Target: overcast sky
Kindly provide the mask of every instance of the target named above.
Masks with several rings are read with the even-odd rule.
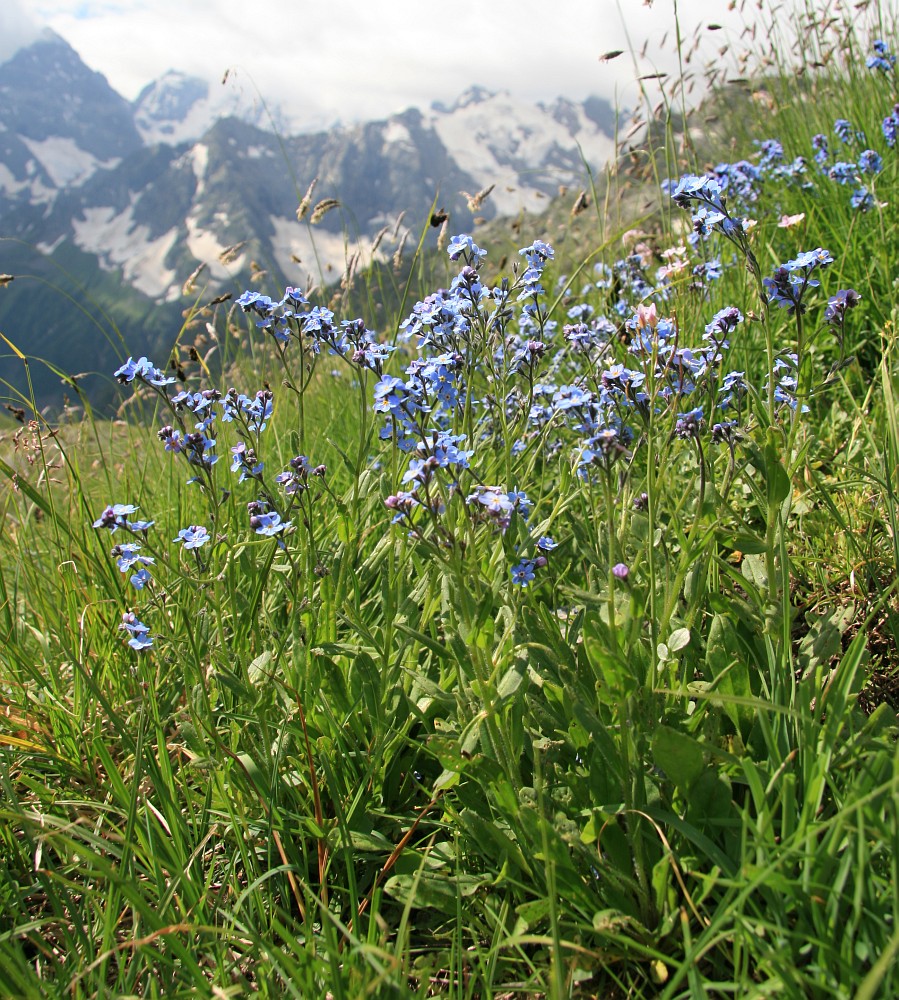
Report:
[[[451,101],[472,83],[538,100],[564,96],[579,100],[592,92],[633,107],[635,74],[673,68],[674,0],[484,0],[462,4],[431,0],[183,0],[0,0],[0,61],[40,25],[48,25],[67,40],[90,67],[101,72],[122,95],[133,100],[144,85],[172,68],[219,82],[229,69],[229,81],[281,107],[293,124],[306,126],[381,117],[412,105],[427,106],[434,100]],[[678,0],[681,31],[689,40],[699,25],[720,24],[721,30],[700,29],[709,56],[729,42],[737,50],[744,17],[726,0]],[[648,40],[647,54],[635,65],[628,53],[608,63],[599,58],[611,49],[640,50]],[[749,17],[756,0],[741,0]]]

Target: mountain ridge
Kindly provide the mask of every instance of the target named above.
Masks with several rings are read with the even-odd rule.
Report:
[[[153,304],[179,303],[186,278],[201,264],[211,293],[240,286],[254,261],[263,261],[275,285],[326,284],[341,277],[351,256],[363,265],[372,259],[372,246],[382,229],[380,255],[389,260],[402,242],[425,228],[436,199],[456,232],[470,230],[477,217],[539,213],[561,185],[584,183],[585,161],[597,169],[613,154],[614,114],[600,97],[583,104],[562,98],[547,104],[528,104],[505,92],[471,85],[450,105],[410,108],[382,119],[293,134],[277,132],[277,114],[251,101],[213,96],[204,81],[173,71],[147,86],[133,103],[125,100],[58,35],[44,35],[0,65],[0,237],[4,237],[2,270],[22,277],[0,294],[0,328],[27,353],[35,348],[34,333],[23,325],[22,297],[29,291],[25,274],[46,272],[40,258],[65,262],[84,287],[109,287],[106,274],[119,284],[123,316],[151,316]],[[39,347],[61,369],[84,368],[61,336],[43,334]],[[297,221],[297,206],[314,180],[313,205],[333,199],[337,206],[313,225]],[[162,338],[144,323],[123,332],[126,349],[138,354]],[[49,296],[47,329],[65,329],[59,311],[72,309],[68,284],[65,295]],[[14,359],[0,359],[0,379],[13,380]],[[42,399],[59,378],[38,379]],[[493,186],[488,198],[473,196]],[[86,340],[80,332],[68,344]]]

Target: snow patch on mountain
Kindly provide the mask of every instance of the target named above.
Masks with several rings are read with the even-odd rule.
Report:
[[[33,159],[29,159],[25,165],[25,178],[19,178],[4,164],[0,163],[0,194],[13,199],[22,192],[27,191],[29,195],[28,202],[33,205],[44,205],[53,201],[57,193],[56,189],[47,186],[44,182],[44,178],[41,174],[38,163]]]
[[[176,226],[155,240],[150,239],[148,226],[134,224],[133,204],[118,214],[110,206],[85,208],[81,217],[72,220],[76,245],[84,251],[95,255],[102,270],[111,271],[121,268],[123,279],[138,290],[153,298],[176,298],[181,290],[175,284],[175,271],[166,266],[165,260],[177,241],[179,233]]]
[[[39,141],[20,135],[20,140],[40,163],[56,187],[80,186],[98,169],[112,169],[121,162],[121,158],[111,158],[103,162],[79,147],[73,139],[54,136]]]
[[[367,239],[347,240],[343,233],[332,233],[318,227],[313,232],[293,220],[271,215],[270,222],[274,231],[271,243],[276,262],[285,275],[300,275],[292,281],[296,284],[302,286],[309,282],[331,284],[344,274],[349,258],[356,253],[360,254],[359,267],[367,266],[371,259],[371,241]]]
[[[389,119],[383,132],[383,143],[385,150],[390,146],[399,145],[413,146],[414,144],[411,133],[406,125],[394,118],[395,119]]]
[[[243,253],[225,265],[219,258],[227,248],[213,231],[202,228],[195,215],[187,218],[187,246],[192,256],[198,261],[207,265],[209,277],[215,280],[224,280],[238,273],[248,265],[248,255]],[[229,223],[225,212],[216,213],[215,222],[224,229]]]
[[[0,193],[11,197],[28,188],[30,183],[28,179],[17,179],[10,169],[4,164],[0,162]]]
[[[205,193],[205,181],[209,158],[209,147],[201,142],[192,147],[190,151],[187,155],[197,181],[197,185],[194,197],[196,201]]]
[[[66,234],[61,234],[56,239],[51,242],[39,242],[35,245],[37,250],[42,253],[49,256],[53,254],[58,247],[66,240]]]

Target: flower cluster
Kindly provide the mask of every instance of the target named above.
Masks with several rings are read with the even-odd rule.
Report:
[[[141,590],[145,588],[151,579],[149,572],[146,568],[154,563],[154,558],[141,555],[141,545],[137,543],[121,543],[114,546],[111,550],[111,555],[116,561],[118,569],[124,574],[134,570],[129,577],[129,581],[136,589]]]
[[[266,501],[256,500],[247,504],[250,528],[258,535],[266,537],[272,537],[285,531],[293,525],[291,521],[282,521],[281,516],[278,512],[269,510]]]
[[[120,528],[124,528],[132,533],[146,533],[155,522],[142,520],[128,521],[128,515],[135,513],[140,509],[136,506],[128,504],[113,504],[106,507],[98,519],[93,522],[92,528],[108,530],[113,533]]]
[[[185,550],[197,549],[208,542],[211,538],[208,529],[204,526],[192,525],[188,527],[180,530],[173,541],[182,543]]]
[[[141,357],[136,361],[129,357],[126,363],[114,372],[114,376],[120,384],[132,383],[135,379],[155,388],[161,388],[177,381],[173,376],[168,376],[161,370],[156,367],[145,357]]]
[[[804,313],[806,308],[803,298],[807,289],[818,286],[820,282],[812,276],[816,269],[825,267],[834,262],[829,251],[820,248],[801,254],[776,268],[771,278],[762,279],[769,301],[791,312]]]
[[[129,634],[128,645],[132,648],[139,651],[152,647],[153,640],[149,633],[148,627],[139,620],[133,612],[124,613],[122,622],[119,626],[119,630]]]
[[[873,44],[873,54],[867,58],[866,63],[867,68],[872,69],[888,74],[895,73],[896,56],[890,52],[886,42],[882,40],[876,40]]]
[[[820,134],[813,136],[811,141],[815,160],[821,174],[837,184],[850,188],[850,208],[863,212],[875,206],[875,199],[871,187],[873,180],[882,172],[884,164],[882,154],[870,147],[864,131],[855,127],[849,119],[835,119],[833,131],[846,150],[841,158],[836,158],[831,149],[827,136]],[[899,104],[893,112],[884,119],[882,129],[887,145],[891,147],[895,144],[896,129],[899,124]],[[850,152],[852,159],[846,159],[846,152]]]
[[[882,131],[887,145],[891,148],[896,146],[897,132],[899,132],[899,104],[896,104],[888,115],[883,119],[882,126]]]
[[[743,250],[740,230],[749,231],[753,222],[741,216],[759,199],[764,182],[770,179],[811,190],[816,186],[809,174],[807,160],[801,155],[788,162],[782,143],[772,138],[756,143],[759,151],[757,164],[742,160],[732,163],[719,163],[704,176],[686,175],[676,184],[670,180],[663,181],[662,188],[681,207],[694,209],[692,243],[708,237],[713,232],[721,233]],[[870,146],[864,131],[844,117],[834,121],[833,132],[842,148],[842,156],[836,156],[827,135],[820,133],[811,137],[812,158],[821,176],[850,189],[849,203],[852,210],[864,212],[876,205],[871,183],[883,171],[883,156]],[[895,73],[895,59],[883,41],[877,41],[867,66],[891,74]],[[882,131],[888,147],[894,147],[899,129],[899,104],[883,119]]]
[[[787,352],[774,360],[774,370],[769,375],[764,386],[766,393],[773,382],[773,397],[776,404],[789,407],[792,411],[808,412],[809,408],[805,403],[799,408],[797,393],[799,362],[797,354],[793,352]]]
[[[285,548],[282,540],[294,523],[288,517],[307,489],[310,474],[324,480],[325,466],[311,468],[306,458],[299,455],[273,482],[283,488],[284,498],[278,500],[276,487],[265,482],[265,464],[260,456],[261,437],[274,415],[274,393],[267,386],[250,395],[230,387],[224,394],[215,388],[193,389],[183,388],[171,395],[168,387],[173,381],[146,359],[130,360],[115,373],[121,384],[138,382],[153,389],[167,408],[169,420],[156,432],[166,451],[187,461],[195,474],[187,482],[199,484],[209,504],[212,523],[218,523],[218,511],[231,492],[217,485],[215,476],[221,428],[229,424],[239,438],[230,448],[231,472],[237,476],[237,486],[249,482],[257,495],[248,501],[248,530],[261,537],[274,539],[280,548]],[[288,339],[306,340],[304,348],[316,355],[323,345],[346,356],[347,362],[378,372],[392,351],[377,343],[360,320],[335,326],[331,312],[319,308],[303,309],[309,304],[298,290],[289,288],[279,304],[258,293],[247,292],[240,299],[245,311],[256,315],[258,327],[273,334],[281,350]],[[111,550],[117,566],[137,590],[144,590],[151,581],[150,570],[155,558],[143,554],[137,542],[119,544]],[[138,507],[126,504],[108,505],[93,526],[114,532],[121,528],[144,537],[154,522],[128,520]],[[194,551],[199,571],[206,569],[198,551],[214,540],[207,526],[194,524],[179,530],[173,541],[187,551]],[[129,641],[134,648],[146,648],[151,642],[138,630]]]
[[[727,207],[727,189],[733,185],[745,199],[749,187],[746,173],[742,171],[738,174],[740,181],[735,185],[730,175],[725,175],[724,184],[719,177],[707,175],[684,175],[675,186],[669,181],[664,182],[663,187],[678,206],[692,211],[693,234],[691,238],[692,242],[706,238],[714,232],[721,234],[743,252],[748,250],[748,236],[754,224],[752,220],[740,215],[732,216]]]

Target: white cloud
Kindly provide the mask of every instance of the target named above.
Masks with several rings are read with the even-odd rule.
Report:
[[[413,105],[426,106],[433,100],[450,101],[474,83],[534,100],[565,96],[577,99],[594,92],[626,105],[635,102],[634,76],[661,70],[675,71],[673,0],[656,0],[651,8],[639,0],[493,0],[476,5],[414,0],[333,0],[255,0],[251,14],[245,0],[0,0],[4,11],[21,8],[55,29],[124,96],[134,98],[143,86],[172,67],[218,82],[229,68],[229,83],[282,108],[292,123],[308,127],[385,116]],[[709,52],[738,39],[744,17],[725,0],[679,0],[680,29],[688,47],[701,20],[723,24],[722,31],[700,31]],[[612,49],[632,50],[628,40],[639,55],[602,63],[598,56]],[[756,4],[742,0],[749,17]]]
[[[33,18],[18,4],[18,0],[3,0],[0,10],[0,63],[6,61],[19,49],[36,41],[40,34],[41,29],[39,23]]]

